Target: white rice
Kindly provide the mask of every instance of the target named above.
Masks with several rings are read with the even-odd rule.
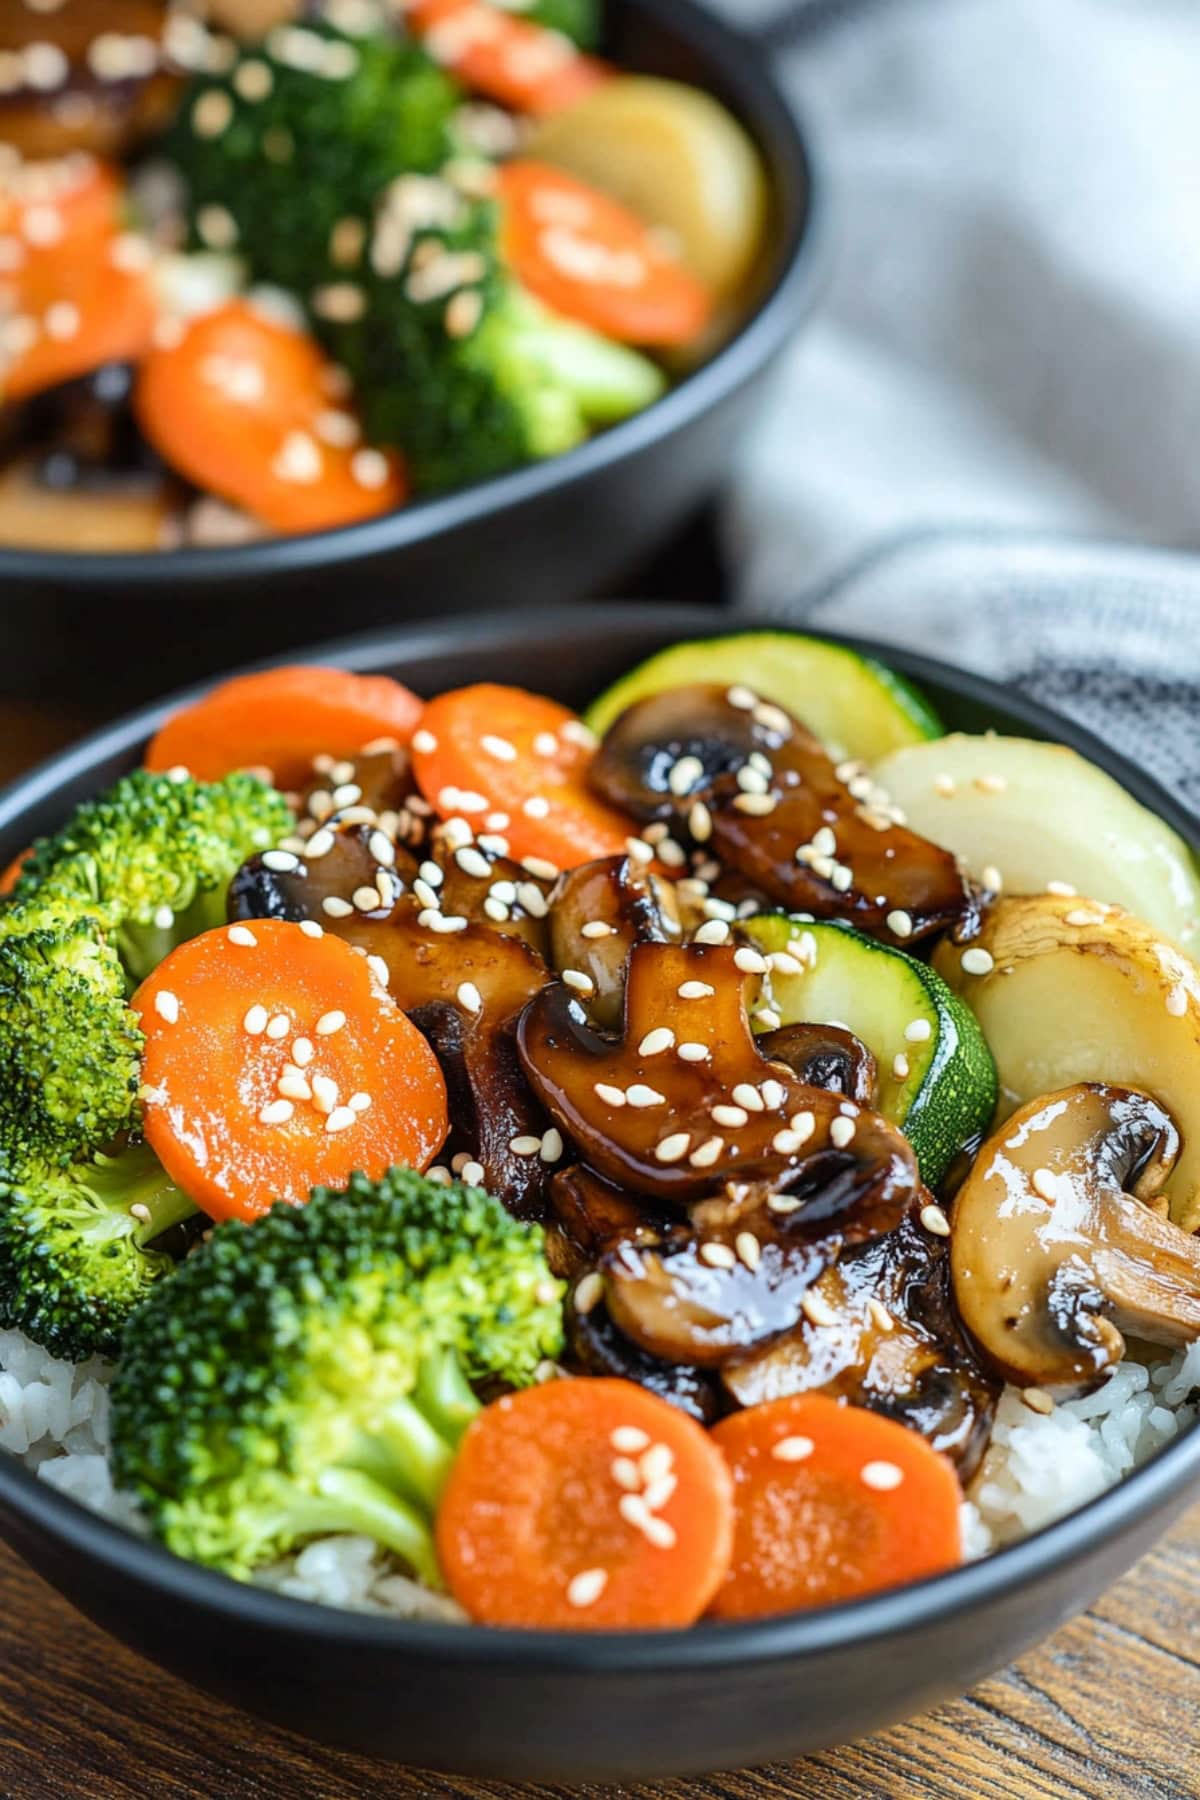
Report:
[[[1105,1491],[1192,1423],[1198,1411],[1191,1398],[1200,1388],[1200,1344],[1150,1365],[1132,1360],[1123,1362],[1099,1391],[1043,1414],[1032,1412],[1012,1387],[1001,1398],[991,1443],[963,1510],[964,1546],[968,1558],[977,1558],[1061,1517]],[[0,1448],[18,1456],[46,1482],[119,1525],[135,1531],[146,1530],[134,1501],[114,1489],[108,1462],[108,1384],[112,1368],[99,1360],[76,1366],[55,1360],[17,1331],[0,1331]],[[338,1607],[399,1617],[460,1621],[465,1617],[455,1603],[409,1579],[368,1538],[340,1536],[314,1541],[297,1554],[259,1572],[256,1581],[286,1595]]]

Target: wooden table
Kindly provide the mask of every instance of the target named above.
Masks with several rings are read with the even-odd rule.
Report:
[[[965,1699],[868,1741],[798,1763],[739,1774],[583,1792],[628,1800],[985,1800],[1188,1800],[1200,1796],[1200,1754],[1194,1740],[1200,1701],[1200,1512],[1199,1508],[1087,1615]],[[366,1800],[428,1800],[464,1796],[548,1800],[561,1790],[488,1783],[402,1770],[318,1747],[264,1726],[173,1681],[91,1628],[8,1552],[0,1548],[0,1800]],[[0,707],[0,779],[6,779],[72,733],[78,722],[39,708]]]

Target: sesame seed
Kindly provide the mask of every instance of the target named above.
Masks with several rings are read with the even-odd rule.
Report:
[[[894,1079],[899,1082],[903,1082],[907,1080],[910,1074],[910,1065],[909,1058],[901,1051],[894,1056],[892,1064],[892,1071]]]
[[[861,1478],[864,1484],[874,1490],[883,1492],[893,1490],[900,1486],[904,1479],[903,1470],[896,1464],[882,1459],[866,1463],[861,1470]]]
[[[1055,1402],[1052,1396],[1043,1389],[1036,1387],[1031,1387],[1022,1391],[1021,1398],[1025,1406],[1035,1413],[1045,1416],[1052,1414],[1055,1409]]]
[[[964,952],[961,959],[961,965],[965,973],[972,975],[983,976],[991,972],[994,966],[994,960],[990,952],[981,947],[972,947]]]
[[[953,796],[957,791],[957,784],[954,778],[948,773],[940,773],[935,777],[932,785],[934,790],[939,796],[948,798]]]
[[[999,894],[1003,888],[1003,879],[1001,871],[994,865],[984,865],[981,874],[981,879],[984,886],[989,892]]]
[[[1004,792],[1008,786],[1008,780],[1003,776],[992,772],[975,778],[973,785],[979,792],[990,794]]]
[[[356,1114],[361,1115],[370,1109],[373,1103],[372,1098],[367,1092],[359,1091],[352,1095],[348,1103],[351,1110]]]
[[[773,1136],[772,1147],[779,1155],[791,1155],[801,1148],[804,1140],[796,1133],[787,1129],[782,1129]]]
[[[712,1167],[719,1159],[724,1147],[724,1139],[718,1136],[714,1136],[705,1140],[688,1158],[690,1166],[701,1168]]]
[[[642,1476],[638,1464],[627,1456],[617,1456],[610,1465],[610,1472],[617,1485],[627,1492],[640,1492],[642,1485]]]
[[[584,972],[571,969],[562,971],[561,978],[564,984],[574,990],[583,994],[591,994],[594,990],[595,985],[591,977]]]
[[[582,748],[594,750],[598,745],[599,740],[593,731],[580,719],[572,718],[564,722],[560,729],[560,736],[564,741],[573,743]]]
[[[482,1164],[475,1160],[469,1159],[463,1163],[459,1172],[461,1180],[468,1186],[480,1186],[484,1182],[485,1172]]]
[[[312,1076],[312,1084],[314,1099],[313,1103],[317,1111],[327,1114],[332,1112],[337,1103],[339,1091],[338,1084],[329,1076],[322,1074]]]
[[[519,1135],[513,1137],[509,1143],[509,1148],[513,1154],[522,1157],[531,1157],[539,1154],[541,1147],[541,1137],[529,1135]]]
[[[905,1040],[911,1043],[928,1041],[932,1035],[932,1028],[930,1022],[925,1019],[914,1019],[905,1028]]]
[[[289,1065],[277,1082],[277,1092],[286,1099],[293,1100],[308,1101],[312,1099],[312,1089],[302,1071]]]
[[[1103,916],[1095,911],[1091,911],[1085,908],[1078,908],[1068,911],[1064,916],[1064,922],[1073,927],[1085,927],[1104,923]]]
[[[305,855],[308,860],[319,860],[329,853],[333,849],[336,842],[335,834],[326,828],[317,830],[309,839],[306,846]]]
[[[289,1098],[281,1098],[268,1103],[258,1113],[259,1122],[267,1126],[282,1124],[290,1120],[294,1113],[294,1105]]]
[[[476,879],[488,879],[492,873],[491,866],[485,857],[472,847],[467,846],[455,851],[455,860],[459,868],[468,875]]]
[[[931,1203],[926,1205],[921,1209],[920,1218],[922,1224],[931,1234],[943,1237],[949,1237],[951,1229],[945,1212],[938,1206]]]
[[[667,1097],[645,1084],[633,1083],[626,1091],[626,1100],[629,1105],[636,1108],[645,1108],[665,1104]]]
[[[422,880],[427,883],[429,887],[435,889],[441,886],[444,878],[442,870],[438,864],[430,860],[425,860],[420,864],[419,873]]]
[[[265,1029],[266,1036],[273,1041],[279,1041],[286,1037],[291,1027],[288,1017],[282,1013],[278,1013],[270,1018]]]
[[[837,1313],[825,1298],[814,1289],[810,1289],[803,1297],[801,1308],[809,1322],[814,1326],[820,1328],[830,1327],[837,1323]]]
[[[839,864],[835,866],[830,877],[831,884],[837,892],[847,892],[852,885],[853,879],[852,872],[848,866]]]
[[[895,1322],[885,1306],[879,1301],[877,1297],[872,1295],[868,1299],[867,1306],[870,1317],[880,1332],[889,1333],[894,1329]]]
[[[429,754],[437,750],[438,741],[433,733],[423,727],[413,733],[412,744],[413,749],[422,754]]]
[[[784,952],[773,952],[767,958],[768,967],[773,973],[785,975],[799,975],[804,973],[804,965],[791,954]]]
[[[356,889],[352,897],[354,906],[359,912],[369,913],[380,908],[380,892],[373,886],[369,887],[365,885]]]
[[[679,1132],[668,1135],[655,1146],[654,1156],[659,1163],[668,1164],[676,1162],[686,1155],[691,1141],[689,1133]]]
[[[639,1046],[639,1054],[643,1056],[654,1056],[667,1050],[674,1045],[675,1037],[674,1031],[666,1027],[658,1027],[646,1034]]]
[[[574,1289],[573,1301],[576,1312],[582,1316],[590,1312],[601,1299],[603,1295],[603,1279],[597,1271],[590,1271],[583,1276]],[[615,1442],[617,1433],[613,1432],[614,1447],[621,1448]]]
[[[1178,983],[1171,988],[1166,997],[1165,1004],[1168,1014],[1175,1017],[1182,1017],[1186,1015],[1188,1008],[1188,997],[1186,988],[1182,983]]]
[[[888,913],[886,923],[888,927],[896,937],[903,939],[911,937],[913,930],[913,921],[911,915],[902,909],[896,909]]]
[[[150,1222],[152,1215],[148,1206],[141,1202],[133,1202],[128,1209],[130,1215],[142,1222]]]
[[[742,1231],[737,1234],[735,1245],[738,1256],[746,1267],[752,1271],[757,1269],[761,1260],[761,1246],[757,1237],[751,1231]]]
[[[703,802],[698,801],[689,809],[688,820],[688,831],[697,843],[707,842],[711,837],[713,828],[711,814]]]
[[[636,863],[643,866],[648,866],[654,859],[654,852],[652,846],[641,838],[630,837],[625,840],[625,848],[630,858]]]
[[[1033,1173],[1032,1184],[1037,1194],[1047,1201],[1052,1202],[1056,1199],[1058,1190],[1058,1179],[1052,1171],[1044,1167],[1039,1167]]]
[[[494,922],[499,923],[505,922],[510,918],[508,907],[496,899],[489,896],[483,903],[483,910],[486,916]]]
[[[738,1083],[732,1091],[732,1098],[737,1105],[751,1112],[761,1113],[764,1109],[764,1100],[758,1089],[750,1083]]]
[[[706,918],[722,920],[728,923],[735,922],[737,915],[737,909],[735,905],[718,897],[705,897],[702,909]]]
[[[853,1119],[838,1116],[833,1120],[830,1126],[830,1139],[837,1148],[843,1149],[847,1147],[854,1138],[856,1128]]]
[[[603,1568],[595,1567],[580,1572],[572,1577],[567,1587],[567,1600],[571,1606],[579,1608],[590,1607],[600,1598],[607,1584],[608,1574]]]
[[[178,1019],[180,1011],[180,1004],[178,998],[172,991],[164,989],[156,995],[154,1004],[156,1013],[167,1023],[175,1023]]]
[[[1061,897],[1074,897],[1078,894],[1076,887],[1069,883],[1053,879],[1046,884],[1046,893]]]
[[[369,852],[376,862],[386,868],[391,868],[395,861],[395,847],[391,839],[381,830],[371,832],[368,842]]]
[[[254,935],[246,926],[236,925],[227,930],[227,940],[234,946],[256,948],[258,941]]]
[[[548,1164],[556,1162],[562,1158],[564,1151],[564,1143],[561,1133],[555,1128],[551,1126],[543,1135],[541,1140],[539,1154],[542,1161]]]
[[[413,894],[424,912],[438,913],[440,903],[437,893],[423,878],[419,877],[414,880],[413,887]]]
[[[699,944],[712,945],[723,945],[729,940],[729,925],[721,920],[715,919],[707,921],[698,928],[694,935],[694,941]]]
[[[349,1129],[356,1121],[356,1113],[348,1106],[337,1106],[331,1111],[326,1119],[325,1129],[327,1133],[336,1133]]]
[[[653,1515],[669,1502],[678,1487],[678,1476],[670,1469],[653,1479],[647,1478],[647,1485],[643,1491],[642,1497],[649,1512]],[[659,1445],[655,1449],[664,1449],[667,1447]],[[647,1458],[642,1458],[644,1466]],[[653,1453],[647,1453],[647,1457]]]
[[[768,966],[764,958],[757,952],[747,947],[743,947],[736,950],[734,956],[734,964],[741,972],[751,974],[767,974]]]
[[[687,1000],[694,1000],[712,997],[716,991],[711,984],[698,981],[690,980],[681,984],[677,990],[678,997]]]
[[[618,1512],[623,1519],[640,1530],[644,1529],[650,1518],[649,1512],[640,1494],[627,1492],[622,1495],[618,1503]]]
[[[737,1258],[732,1250],[726,1245],[716,1242],[705,1242],[699,1249],[699,1259],[711,1267],[731,1270],[736,1266]]]
[[[681,1060],[691,1063],[698,1063],[708,1060],[710,1053],[709,1047],[705,1044],[692,1041],[681,1043],[677,1048],[677,1053]]]
[[[676,1530],[665,1520],[648,1513],[642,1526],[643,1534],[654,1547],[669,1549],[674,1547],[677,1541]]]
[[[771,1453],[773,1458],[782,1462],[791,1463],[803,1461],[812,1455],[816,1445],[811,1438],[797,1434],[782,1438],[773,1445]]]
[[[515,746],[508,740],[493,734],[484,734],[479,741],[483,751],[495,759],[509,763],[516,762],[518,753]]]
[[[786,1194],[771,1194],[768,1198],[767,1203],[768,1209],[775,1214],[782,1216],[790,1215],[800,1209],[802,1202],[794,1197]]]
[[[759,702],[758,695],[746,685],[736,684],[728,689],[726,693],[726,699],[729,705],[738,710],[747,711],[753,711]]]
[[[483,1003],[482,997],[477,985],[469,981],[464,981],[457,987],[456,996],[459,1004],[472,1014],[477,1014],[482,1011]]]
[[[291,1052],[293,1061],[300,1067],[305,1067],[310,1064],[315,1053],[314,1047],[309,1039],[305,1037],[298,1037],[293,1043]]]
[[[322,902],[322,909],[326,915],[335,918],[346,918],[353,914],[354,908],[350,903],[336,895],[325,896]]]
[[[552,881],[558,877],[560,870],[557,864],[544,858],[530,856],[522,859],[522,867],[531,875],[538,879]]]
[[[652,1484],[662,1480],[671,1472],[674,1462],[674,1454],[667,1443],[657,1442],[649,1445],[639,1459],[640,1474],[645,1483]],[[647,1504],[650,1510],[654,1509],[647,1498]]]
[[[748,1124],[748,1113],[740,1107],[722,1103],[712,1106],[711,1115],[715,1123],[729,1129],[735,1129]]]
[[[137,1091],[137,1098],[143,1102],[149,1104],[164,1102],[167,1098],[166,1089],[154,1085],[145,1083],[140,1085]]]
[[[346,1015],[342,1010],[334,1009],[322,1015],[318,1020],[315,1027],[316,1036],[330,1036],[341,1030],[346,1024]]]
[[[544,796],[534,795],[523,801],[521,810],[524,816],[535,819],[543,819],[548,817],[551,809],[549,801]]]
[[[766,1007],[760,1007],[754,1015],[756,1021],[763,1031],[772,1031],[778,1029],[782,1022],[781,1017],[774,1009]]]
[[[585,939],[594,940],[617,934],[617,928],[603,921],[595,920],[584,924],[581,929],[581,934]]]
[[[203,93],[197,100],[192,110],[191,121],[195,135],[204,138],[216,138],[223,134],[232,120],[234,108],[229,96],[220,89],[210,89]]]
[[[611,1084],[596,1082],[594,1086],[594,1093],[608,1106],[616,1108],[623,1107],[626,1103],[626,1096],[624,1090]]]

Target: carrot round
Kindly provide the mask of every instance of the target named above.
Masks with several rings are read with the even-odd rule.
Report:
[[[586,785],[586,773],[594,752],[594,739],[573,713],[553,701],[515,687],[481,684],[448,692],[428,703],[412,741],[414,773],[424,796],[442,817],[464,815],[477,831],[501,830],[515,858],[537,857],[564,869],[624,852],[627,839],[639,830],[635,823],[591,794]]]
[[[144,434],[165,460],[197,485],[221,496],[281,532],[309,532],[346,525],[396,509],[406,496],[397,457],[361,445],[356,418],[334,396],[337,379],[314,340],[302,331],[267,317],[243,300],[234,300],[181,326],[171,341],[156,344],[142,365],[135,394],[135,410]]]
[[[8,247],[0,275],[0,317],[7,317],[6,342],[0,357],[0,401],[14,401],[63,383],[110,361],[138,358],[149,346],[155,310],[147,253],[141,243],[121,233],[122,184],[117,171],[90,157],[78,154],[53,163],[24,165],[12,175],[12,191],[0,194],[0,236]]]
[[[516,111],[543,117],[564,110],[616,73],[609,63],[580,51],[568,38],[528,20],[518,18],[485,0],[408,0],[405,17],[437,61],[452,69],[465,86]]]
[[[648,346],[679,346],[699,338],[711,319],[711,301],[707,289],[657,241],[645,223],[616,200],[550,164],[516,159],[499,170],[503,254],[523,285],[554,310],[619,341]]]
[[[756,1617],[832,1604],[942,1572],[961,1561],[960,1487],[952,1466],[917,1433],[875,1413],[819,1395],[800,1395],[768,1402],[728,1417],[716,1426],[712,1436],[726,1458],[733,1476],[735,1519],[733,1560],[710,1608],[715,1616],[730,1619]]]
[[[407,743],[422,712],[422,702],[404,686],[387,676],[363,676],[321,665],[286,665],[228,680],[170,718],[152,740],[144,760],[147,769],[163,771],[182,766],[200,780],[216,780],[238,769],[267,769],[281,789],[301,787],[311,773],[313,757],[322,753],[345,758],[381,737]]]
[[[24,864],[32,853],[33,846],[27,846],[12,859],[0,876],[0,896],[10,894],[14,889],[22,871]]]
[[[367,961],[342,940],[281,921],[256,920],[249,924],[210,931],[177,947],[139,988],[132,1001],[146,1036],[142,1091],[145,1135],[175,1183],[210,1217],[252,1219],[281,1199],[302,1205],[315,1185],[342,1185],[354,1170],[379,1177],[391,1164],[425,1168],[447,1134],[446,1091],[441,1071],[427,1043],[377,984]]]
[[[470,1425],[441,1500],[436,1531],[439,1559],[452,1594],[472,1617],[481,1623],[547,1629],[656,1629],[689,1626],[703,1613],[728,1566],[732,1532],[731,1482],[724,1461],[706,1432],[685,1414],[633,1383],[615,1379],[566,1379],[522,1391],[493,1403]]]

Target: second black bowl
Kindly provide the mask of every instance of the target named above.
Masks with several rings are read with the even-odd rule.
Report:
[[[0,693],[27,693],[44,681],[57,694],[111,710],[228,663],[235,640],[239,656],[272,653],[366,626],[509,604],[543,606],[598,595],[632,570],[713,494],[760,400],[767,372],[807,312],[817,290],[824,233],[809,147],[754,38],[721,22],[696,0],[607,0],[609,51],[624,67],[686,81],[717,94],[743,122],[763,155],[772,194],[771,237],[759,299],[732,340],[652,407],[571,453],[347,529],[236,547],[130,555],[85,555],[0,549],[0,603],[5,652],[0,664]]]
[[[434,1626],[332,1611],[241,1584],[181,1560],[94,1517],[0,1451],[0,1529],[30,1563],[87,1614],[156,1662],[237,1704],[323,1741],[410,1763],[514,1780],[621,1781],[779,1760],[860,1737],[963,1691],[1082,1609],[1143,1553],[1186,1504],[1200,1476],[1200,1432],[1193,1429],[1112,1490],[1061,1522],[979,1563],[856,1603],[753,1623],[638,1635],[544,1634]],[[580,705],[623,671],[669,643],[721,629],[711,614],[645,604],[416,629],[323,650],[322,660],[396,675],[426,695],[470,681],[518,682]],[[954,729],[1009,731],[1071,744],[1196,845],[1197,823],[1154,782],[1079,727],[993,683],[903,651],[844,640],[875,654],[919,684]],[[46,764],[0,796],[0,865],[76,803],[128,769],[175,701],[142,711]]]

